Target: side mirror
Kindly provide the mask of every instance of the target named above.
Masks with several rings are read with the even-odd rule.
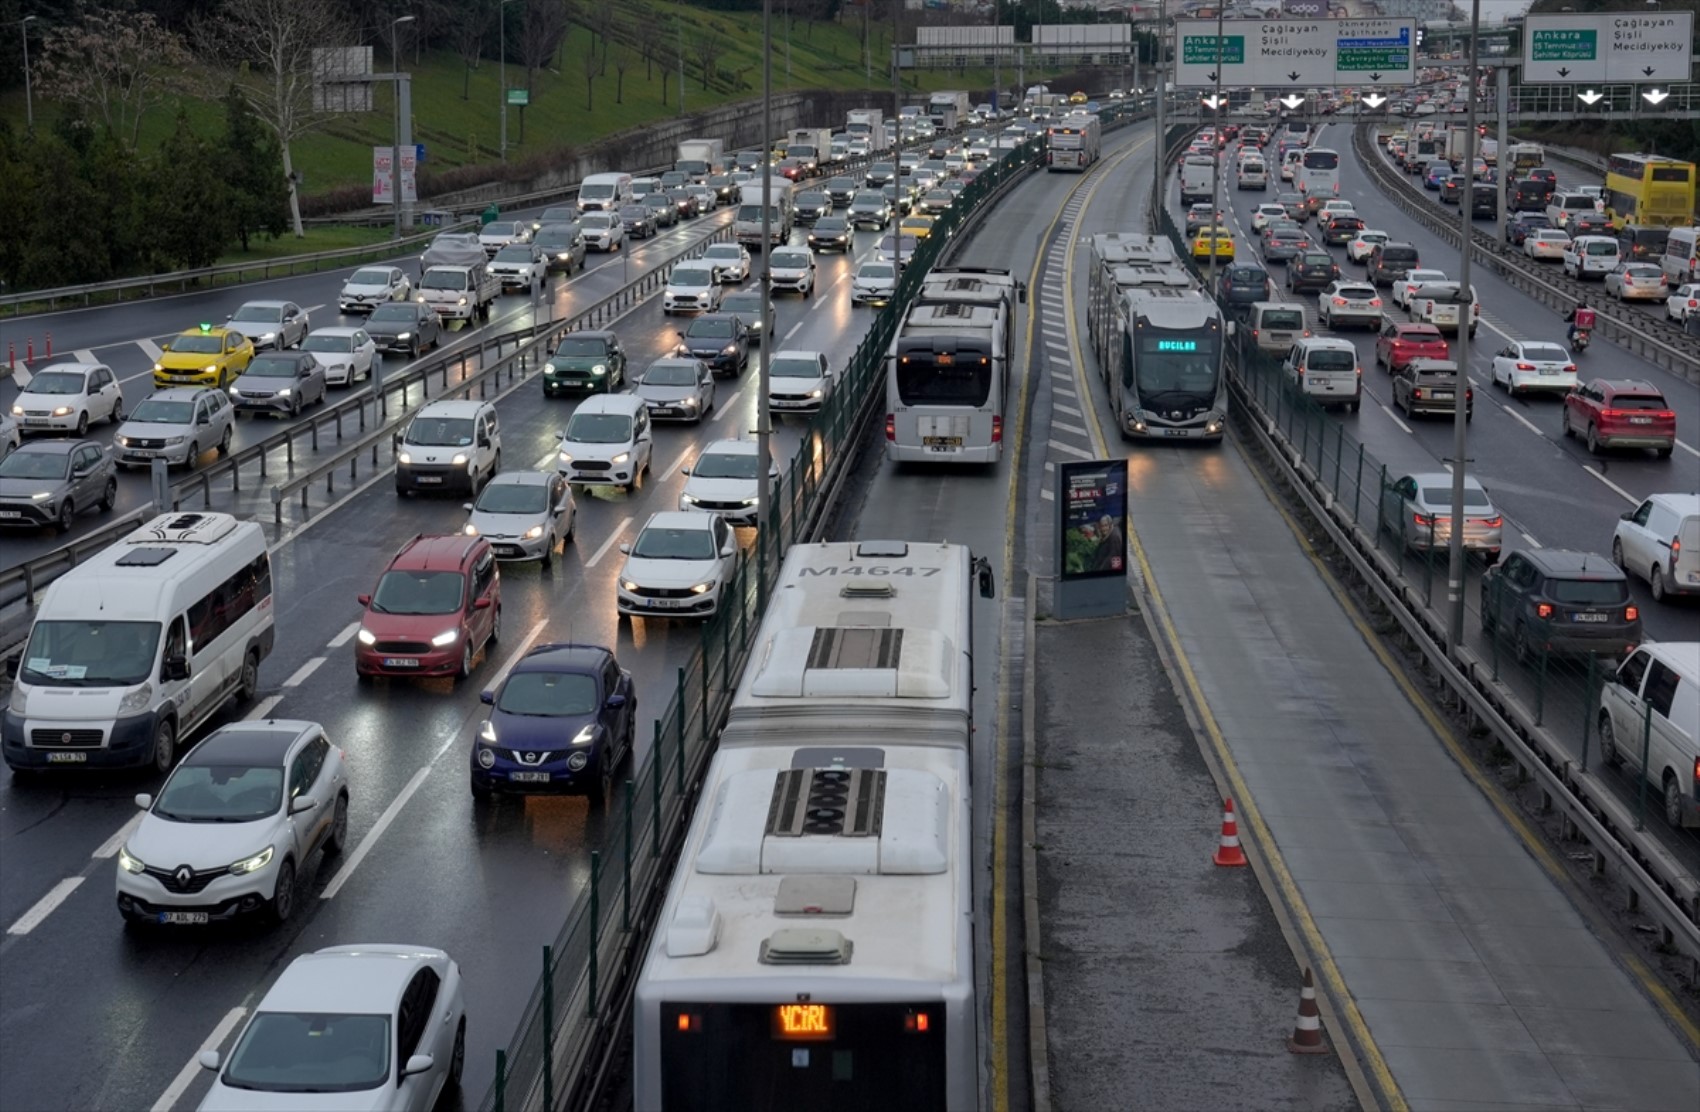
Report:
[[[16,680],[21,664],[21,656],[8,657],[5,663],[5,670],[8,678]]]
[[[402,1072],[403,1077],[429,1072],[434,1066],[434,1056],[427,1054],[415,1054],[409,1058]]]
[[[974,560],[973,567],[976,576],[979,592],[982,598],[992,598],[995,594],[995,582],[992,569],[989,560],[984,557],[979,557]]]
[[[490,609],[493,604],[492,600],[486,595],[475,600],[473,607],[474,610],[483,610]]]
[[[682,476],[689,477],[692,473],[690,467],[682,467],[679,472]]]
[[[474,503],[468,502],[463,504],[463,509],[469,512],[474,511]]]
[[[133,798],[139,809],[146,811],[150,808],[153,801],[151,794],[145,793],[139,793]]]
[[[187,658],[181,655],[174,655],[165,658],[162,665],[162,679],[169,681],[185,680],[189,678],[191,673],[190,666]]]
[[[736,554],[737,548],[736,543],[729,543],[720,550],[721,557],[731,557]]]
[[[1620,515],[1620,520],[1628,521],[1632,520],[1637,511],[1638,510],[1631,510],[1625,512]]]
[[[217,1050],[205,1050],[198,1055],[198,1062],[203,1068],[214,1071],[218,1070],[220,1066],[220,1056]]]
[[[622,542],[619,546],[619,551],[623,554],[629,554],[631,551],[631,547],[630,543]]]
[[[494,705],[495,694],[493,690],[486,690],[480,693],[480,702],[486,705]]]
[[[197,420],[197,424],[202,425],[207,425],[211,424],[211,413],[204,412],[199,415]]]
[[[625,706],[627,702],[627,697],[622,694],[613,694],[608,697],[605,704],[608,709],[618,709]]]
[[[291,815],[302,813],[311,810],[317,806],[316,802],[311,798],[303,796],[298,796],[290,801],[289,811]]]
[[[370,605],[372,597],[370,594],[361,594],[357,595],[357,603],[364,608]]]

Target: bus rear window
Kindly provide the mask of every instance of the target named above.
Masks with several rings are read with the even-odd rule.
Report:
[[[982,406],[989,397],[993,374],[991,358],[977,352],[935,353],[929,350],[900,353],[895,370],[899,397],[905,406],[939,405]]]
[[[1656,182],[1674,182],[1685,183],[1691,180],[1692,167],[1655,167],[1650,170],[1649,180]]]

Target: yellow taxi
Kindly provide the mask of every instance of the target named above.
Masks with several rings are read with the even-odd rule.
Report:
[[[1195,259],[1209,259],[1213,253],[1216,258],[1231,260],[1235,257],[1235,245],[1231,233],[1225,228],[1207,226],[1199,229],[1192,246],[1192,254]]]
[[[1069,97],[1069,103],[1072,105],[1082,105],[1087,103],[1089,99],[1088,95],[1083,91],[1075,91]]]
[[[153,368],[153,382],[158,387],[186,385],[225,388],[247,368],[255,353],[252,342],[239,332],[202,322],[197,328],[185,330],[162,346],[161,353]]]
[[[912,236],[919,240],[923,240],[929,237],[935,222],[935,217],[917,214],[904,217],[901,221],[899,227],[900,234]]]

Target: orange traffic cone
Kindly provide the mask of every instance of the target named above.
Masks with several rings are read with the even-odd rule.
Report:
[[[1247,859],[1241,847],[1237,832],[1233,801],[1230,797],[1225,803],[1219,846],[1213,858],[1215,865],[1225,867],[1242,867],[1247,865]]]
[[[1306,967],[1295,1029],[1287,1044],[1290,1052],[1297,1054],[1320,1054],[1329,1052],[1323,1039],[1311,968]]]

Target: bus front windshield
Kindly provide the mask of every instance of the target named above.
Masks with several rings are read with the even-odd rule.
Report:
[[[942,405],[976,407],[985,405],[991,393],[993,370],[990,358],[977,353],[956,353],[921,350],[902,353],[897,360],[895,375],[899,398],[904,406]]]
[[[1141,327],[1136,340],[1134,367],[1138,393],[1143,402],[1152,405],[1180,404],[1184,399],[1195,399],[1207,403],[1215,399],[1221,363],[1219,334],[1213,328],[1166,330]]]

